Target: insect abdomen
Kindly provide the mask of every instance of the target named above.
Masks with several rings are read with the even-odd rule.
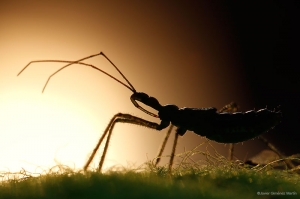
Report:
[[[212,125],[213,125],[210,131],[204,133],[207,138],[214,141],[224,143],[235,143],[245,141],[251,139],[260,135],[268,131],[274,127],[281,122],[282,115],[280,111],[277,112],[266,109],[262,109],[256,112],[254,111],[249,111],[244,113],[240,112],[232,113],[217,113],[216,117]]]

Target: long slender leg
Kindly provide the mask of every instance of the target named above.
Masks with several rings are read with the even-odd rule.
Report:
[[[159,153],[156,160],[155,167],[159,163],[161,158],[160,158],[164,150],[166,144],[168,140],[173,127],[173,125],[171,125],[168,131],[165,136],[164,140]],[[238,107],[236,103],[234,102],[229,103],[231,104],[226,105],[221,109],[218,111],[219,113],[226,112],[230,112],[232,113],[237,111],[238,109]],[[172,152],[169,164],[169,168],[170,172],[173,164],[176,148],[178,140],[178,133],[176,133],[173,145]],[[233,156],[234,145],[232,144],[230,144],[230,147],[229,152],[230,158],[229,159],[231,160]],[[176,129],[179,130],[181,129]]]
[[[235,102],[231,102],[231,103],[226,105],[218,111],[219,113],[228,112],[233,113],[237,111],[238,111],[238,107],[236,103]]]
[[[117,118],[116,120],[114,120],[109,129],[109,133],[105,144],[104,150],[101,157],[98,167],[98,172],[101,172],[102,168],[107,152],[110,141],[111,135],[116,122],[117,122]]]
[[[284,158],[286,158],[286,156],[278,149],[272,144],[262,135],[260,135],[259,138],[265,143],[266,143],[269,148],[273,151],[282,159],[285,159],[285,160],[284,160],[286,163],[291,169],[295,167],[295,166],[292,162],[291,160],[287,159]]]
[[[89,158],[84,167],[84,171],[86,171],[89,165],[93,159],[101,144],[107,133],[110,128],[111,125],[115,118],[115,115],[111,120],[109,124],[106,128],[103,134],[100,138],[90,157]]]
[[[116,123],[120,122],[123,123],[127,123],[139,125],[155,129],[157,130],[157,126],[159,126],[158,124],[144,120],[140,118],[127,114],[123,114],[122,116],[115,119],[111,125],[105,145],[104,150],[99,163],[98,170],[100,173],[107,153],[107,150],[109,145],[112,132]]]
[[[229,145],[229,149],[228,160],[231,161],[233,160],[234,144],[235,143],[230,143]]]
[[[160,150],[156,160],[155,166],[157,166],[159,163],[161,159],[162,154],[165,148],[167,142],[174,126],[175,125],[170,125],[170,127],[167,133],[166,134]]]
[[[262,135],[260,135],[259,138],[273,151],[277,154],[278,154],[280,158],[284,159],[286,156],[280,151],[272,144]],[[237,111],[238,111],[238,107],[236,103],[232,102],[231,103],[225,106],[217,112],[220,112],[218,113],[225,112],[229,112],[233,113]],[[234,144],[232,143],[230,143],[229,148],[229,152],[228,159],[231,160],[233,159]],[[291,168],[294,168],[295,166],[289,159],[285,160],[286,164]]]
[[[99,140],[90,157],[84,167],[84,171],[86,171],[89,165],[93,159],[101,144],[107,133],[109,133],[105,146],[103,154],[99,163],[99,165],[98,170],[101,171],[104,161],[112,132],[116,122],[129,123],[139,125],[158,130],[161,130],[161,124],[154,123],[137,117],[133,116],[129,114],[118,113],[113,117],[108,125],[105,130],[103,134]]]
[[[173,145],[172,151],[169,164],[169,172],[171,175],[173,163],[176,149],[179,136],[179,134],[180,133],[176,132]]]

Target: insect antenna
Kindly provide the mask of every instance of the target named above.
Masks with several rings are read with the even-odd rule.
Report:
[[[117,67],[103,52],[100,52],[100,54],[106,58],[115,68],[122,76],[130,86],[133,89],[131,89],[133,93],[141,94],[142,93],[137,93],[134,87],[132,85],[129,81]],[[136,99],[131,99],[131,100],[135,107],[139,109],[145,113],[151,116],[158,118],[159,117],[155,114],[145,109],[138,104],[135,100]]]
[[[80,59],[75,61],[59,60],[35,60],[28,63],[17,75],[18,77],[30,64],[34,63],[43,62],[52,62],[69,63],[64,66],[60,68],[50,75],[47,80],[43,88],[42,93],[44,92],[46,88],[52,77],[61,71],[69,66],[76,64],[78,64],[88,66],[99,71],[113,79],[121,84],[139,96],[144,93],[137,93],[134,87],[133,86],[125,76],[111,60],[102,52],[99,53],[95,54],[94,54]],[[114,66],[114,67],[124,79],[127,83],[128,85],[125,84],[125,83],[106,72],[90,64],[89,64],[82,62],[82,61],[101,55]],[[136,99],[131,99],[131,100],[135,107],[136,107],[145,113],[152,116],[157,118],[158,116],[152,112],[148,111],[139,105],[135,100],[138,100]]]
[[[37,60],[29,62],[17,75],[18,77],[30,64],[40,62],[53,62],[68,63],[68,64],[62,67],[50,75],[47,80],[43,88],[42,93],[43,93],[52,77],[58,73],[59,72],[71,65],[76,64],[78,64],[88,66],[101,72],[118,82],[130,90],[134,93],[136,93],[136,91],[132,84],[129,81],[124,75],[110,59],[102,52],[98,53],[75,61],[57,60]],[[101,55],[107,59],[121,75],[126,81],[129,85],[130,86],[127,85],[123,82],[106,72],[90,64],[87,64],[81,61],[95,57]]]
[[[121,73],[121,75],[126,81],[130,86],[131,87],[133,92],[135,93],[136,91],[132,84],[130,82],[125,76],[118,68],[103,52],[100,52],[100,55],[104,56],[114,67],[119,73],[120,75]]]

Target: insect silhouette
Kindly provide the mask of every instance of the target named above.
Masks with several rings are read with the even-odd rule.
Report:
[[[129,114],[119,113],[113,116],[90,156],[83,169],[87,170],[94,157],[105,137],[107,137],[103,152],[98,167],[98,171],[101,171],[115,124],[119,122],[124,123],[128,123],[143,126],[160,131],[170,126],[160,149],[156,163],[157,165],[173,127],[177,127],[169,163],[169,172],[171,172],[178,139],[179,136],[183,136],[187,130],[192,131],[196,134],[221,143],[235,143],[245,141],[256,137],[268,131],[280,123],[282,116],[280,110],[268,110],[267,108],[256,111],[252,110],[245,112],[236,112],[235,105],[230,104],[217,111],[217,109],[212,107],[206,108],[180,108],[173,104],[161,105],[157,99],[142,92],[138,92],[124,75],[112,61],[102,52],[74,61],[58,60],[37,60],[29,62],[18,74],[19,76],[31,63],[46,62],[59,62],[67,64],[59,69],[49,76],[42,91],[43,92],[52,77],[62,70],[71,65],[78,64],[91,67],[105,74],[121,84],[133,92],[130,98],[135,107],[153,117],[160,119],[160,123],[151,122]],[[81,62],[96,56],[103,56],[119,73],[127,83],[123,82],[102,70],[92,65]],[[138,101],[156,110],[158,114],[153,113],[140,106]]]

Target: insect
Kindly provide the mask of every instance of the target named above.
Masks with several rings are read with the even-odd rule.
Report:
[[[272,111],[266,108],[256,111],[253,110],[245,112],[236,112],[234,104],[227,105],[219,111],[215,108],[211,107],[207,108],[180,108],[173,104],[161,105],[157,99],[142,92],[138,92],[124,75],[112,61],[102,52],[74,61],[56,60],[37,60],[29,62],[18,74],[19,76],[31,63],[44,62],[59,62],[67,64],[59,69],[49,76],[42,91],[43,92],[52,77],[59,72],[69,66],[74,64],[78,64],[91,67],[105,74],[121,84],[133,92],[130,98],[135,107],[152,117],[160,119],[160,123],[151,122],[129,114],[119,113],[112,118],[109,123],[94,149],[90,157],[84,167],[84,171],[88,168],[105,137],[107,137],[103,153],[97,170],[101,172],[109,144],[111,135],[115,125],[117,122],[134,124],[143,126],[157,130],[162,130],[170,126],[164,140],[156,162],[157,165],[166,143],[172,130],[173,126],[177,127],[169,164],[169,171],[171,172],[178,139],[179,136],[183,136],[187,130],[192,131],[198,135],[203,136],[211,140],[222,143],[235,143],[248,140],[258,136],[268,131],[280,123],[282,116],[280,110],[276,110]],[[96,56],[103,56],[119,73],[127,83],[123,82],[102,70],[92,65],[81,62]],[[153,113],[140,106],[138,101],[156,110],[158,114]]]

